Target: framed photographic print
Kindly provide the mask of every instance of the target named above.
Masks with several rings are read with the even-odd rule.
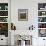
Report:
[[[28,21],[28,9],[18,9],[18,21]]]

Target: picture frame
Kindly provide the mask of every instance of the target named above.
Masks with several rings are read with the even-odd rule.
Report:
[[[28,9],[18,9],[18,21],[28,21]]]

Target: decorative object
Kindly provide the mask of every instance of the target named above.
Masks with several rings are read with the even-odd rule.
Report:
[[[45,10],[46,8],[46,3],[38,3],[38,10]]]
[[[0,16],[8,16],[8,11],[0,11]]]
[[[46,22],[46,17],[38,17],[38,22]]]
[[[46,37],[46,29],[39,29],[39,36],[42,37]]]
[[[38,25],[38,28],[46,28],[46,23],[41,24],[40,22]]]
[[[1,7],[0,5],[0,9],[1,11]]]
[[[11,23],[11,30],[16,30],[16,25],[15,27],[13,23]]]
[[[34,30],[35,27],[32,25],[29,27],[29,30]]]
[[[9,18],[5,17],[0,17],[0,22],[8,22],[7,19]]]
[[[45,15],[45,12],[42,12],[42,15]]]
[[[28,21],[28,9],[18,9],[18,21]]]
[[[5,6],[5,10],[8,10],[8,6]]]
[[[0,3],[0,10],[8,10],[8,3]]]
[[[44,8],[40,8],[40,10],[44,10]]]
[[[8,37],[8,23],[0,23],[0,35],[5,35],[5,37]]]
[[[46,16],[46,11],[38,11],[38,16]]]
[[[32,36],[30,35],[21,35],[17,34],[15,38],[16,38],[15,42],[18,46],[21,45],[19,46],[23,46],[30,45],[28,46],[32,45]],[[17,39],[17,43],[16,41]]]

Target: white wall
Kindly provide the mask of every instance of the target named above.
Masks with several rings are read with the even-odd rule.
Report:
[[[37,23],[36,25],[37,21],[37,2],[36,1],[28,0],[12,0],[11,3],[11,17],[12,15],[11,19],[12,21],[10,22],[12,22],[16,25],[16,29],[19,30],[24,30],[22,29],[26,30],[30,27],[28,26],[35,25],[36,28]],[[18,9],[28,9],[28,21],[18,21]]]
[[[45,3],[46,1],[46,0],[11,0],[11,22],[15,24],[13,25],[15,25],[17,30],[24,30],[22,29],[27,30],[29,29],[29,26],[34,25],[35,27],[36,30],[38,26],[37,22],[38,24],[38,17],[37,19],[38,11],[38,3],[43,2],[41,3]],[[18,9],[28,9],[28,21],[18,21]]]
[[[37,30],[37,27],[38,27],[38,18],[37,17],[38,17],[38,3],[46,3],[46,0],[11,0],[11,22],[14,23],[14,25],[16,25],[16,29],[18,29],[16,30],[17,31],[17,30],[27,30],[29,28],[29,26],[31,26],[33,24],[35,26],[35,32],[37,33],[34,36],[38,36],[38,30]],[[18,21],[18,9],[28,9],[28,21]],[[33,46],[41,46],[41,45],[38,45],[42,43],[43,44],[43,38],[39,38],[37,37],[36,38],[35,37],[33,38]],[[38,43],[40,43],[38,44]],[[19,31],[18,31],[19,32]],[[34,33],[33,34],[34,34]],[[41,39],[42,39],[42,40]],[[42,45],[43,46],[43,45]]]
[[[8,3],[8,0],[0,0],[0,3]]]

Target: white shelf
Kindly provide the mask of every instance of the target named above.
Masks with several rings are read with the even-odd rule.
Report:
[[[40,11],[46,11],[46,10],[37,10]]]
[[[40,29],[46,29],[46,28],[37,28]]]
[[[9,23],[7,22],[0,22],[1,23]]]
[[[46,22],[37,22],[40,23],[46,23]]]
[[[9,11],[7,10],[0,10],[1,11]]]
[[[9,17],[7,16],[0,16],[1,17]]]
[[[40,17],[46,17],[46,15],[42,16],[37,16]]]

